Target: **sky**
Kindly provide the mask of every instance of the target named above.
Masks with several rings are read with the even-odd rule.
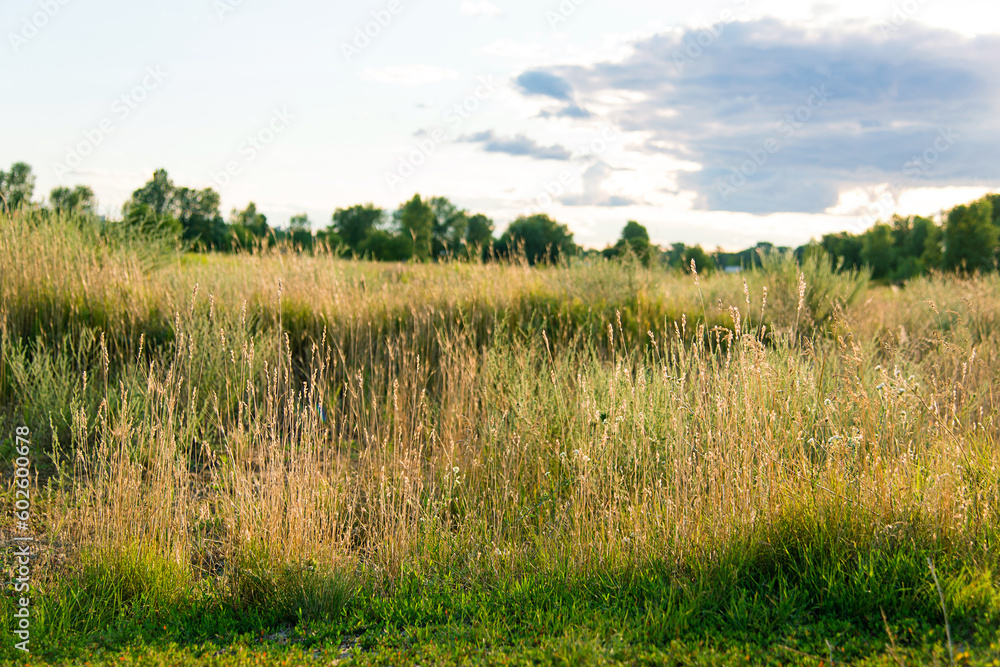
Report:
[[[518,216],[542,212],[569,226],[581,246],[600,247],[615,240],[628,219],[642,223],[656,243],[682,242],[734,250],[762,241],[794,246],[834,231],[858,232],[891,215],[933,214],[1000,188],[1000,66],[1000,5],[968,0],[853,0],[835,3],[747,0],[677,3],[630,0],[384,0],[324,3],[313,0],[182,0],[160,3],[108,0],[5,0],[0,7],[0,170],[19,160],[33,165],[38,200],[58,185],[88,184],[96,193],[102,214],[116,215],[131,193],[163,167],[178,186],[219,190],[224,215],[253,201],[275,227],[304,212],[317,230],[328,225],[334,209],[370,202],[391,210],[414,195],[447,197],[471,213],[487,213],[501,230]]]

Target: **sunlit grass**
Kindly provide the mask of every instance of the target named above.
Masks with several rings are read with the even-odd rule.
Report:
[[[238,256],[182,256],[57,221],[17,216],[0,220],[0,388],[4,425],[27,423],[34,433],[39,480],[33,528],[43,547],[38,563],[46,637],[98,637],[116,631],[199,639],[267,624],[331,622],[343,633],[473,618],[478,604],[493,624],[505,623],[558,652],[567,629],[583,623],[581,645],[604,657],[616,622],[631,622],[627,643],[664,647],[686,632],[765,644],[797,624],[837,618],[885,639],[882,610],[896,623],[939,618],[940,604],[925,559],[936,561],[954,623],[967,634],[998,613],[997,509],[1000,504],[995,387],[1000,369],[1000,283],[996,276],[921,278],[900,291],[865,289],[865,275],[836,275],[820,262],[770,261],[751,275],[691,276],[602,261],[541,269],[519,264],[380,265],[275,250]],[[582,612],[557,612],[574,604],[607,617],[587,627]],[[518,621],[518,599],[547,621]]]

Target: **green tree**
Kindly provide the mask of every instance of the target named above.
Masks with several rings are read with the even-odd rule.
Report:
[[[350,251],[339,234],[335,231],[331,225],[324,229],[318,230],[315,235],[314,242],[314,246],[324,246],[328,249],[335,252],[342,253]]]
[[[125,204],[126,208],[146,205],[149,212],[155,216],[161,217],[175,214],[175,201],[174,197],[175,189],[173,182],[169,178],[167,172],[163,169],[159,169],[154,172],[152,179],[132,193],[131,199]]]
[[[668,266],[676,268],[683,268],[685,256],[687,252],[687,247],[684,243],[678,242],[672,244],[665,254],[665,260]]]
[[[862,253],[862,237],[841,231],[841,233],[824,235],[821,241],[821,245],[831,258],[835,268],[842,270],[858,270],[863,266]]]
[[[50,203],[56,212],[69,214],[83,214],[90,215],[96,212],[96,201],[94,193],[90,186],[78,185],[72,189],[62,186],[51,189],[49,198]]]
[[[183,232],[183,228],[177,218],[172,215],[158,215],[150,205],[143,203],[129,205],[124,208],[123,222],[128,226],[146,233],[161,235],[174,239],[180,239]]]
[[[709,274],[714,272],[715,264],[710,255],[699,245],[691,247],[687,247],[684,252],[683,265],[686,270],[690,270],[691,262],[694,261],[697,271],[701,274]]]
[[[266,216],[258,211],[254,202],[250,202],[244,210],[232,209],[230,218],[232,225],[246,231],[249,235],[258,240],[267,238],[269,234],[270,229],[268,225]]]
[[[992,209],[992,224],[1000,229],[1000,193],[986,194],[985,199],[990,202]]]
[[[492,220],[483,214],[477,214],[469,217],[466,232],[466,242],[470,248],[476,248],[485,249],[493,238],[494,224]]]
[[[645,265],[649,264],[652,258],[654,248],[650,243],[648,232],[645,227],[634,221],[629,221],[623,229],[620,238],[615,245],[608,248],[602,253],[605,257],[612,258],[621,257],[627,253],[631,253]]]
[[[925,257],[929,238],[932,244],[940,240],[939,230],[932,219],[919,216],[906,217],[894,216],[893,221],[894,251],[895,250],[894,266],[890,277],[894,280],[905,280],[924,273],[937,265],[928,265],[927,261],[930,257]]]
[[[174,196],[175,189],[165,170],[159,168],[146,184],[134,191],[130,198],[123,206],[123,220],[129,226],[147,233],[165,234],[174,238],[180,238],[183,232],[183,228],[177,216],[177,208]]]
[[[861,261],[871,269],[873,280],[888,278],[893,270],[894,248],[893,228],[889,225],[884,223],[877,223],[862,236]]]
[[[432,248],[432,242],[435,217],[432,207],[417,194],[410,200],[400,206],[395,213],[394,217],[400,229],[408,233],[413,241],[413,255],[420,260],[425,260],[429,258]]]
[[[312,225],[306,213],[301,213],[290,218],[289,225],[289,231],[293,244],[304,249],[311,249],[314,240],[312,232]]]
[[[34,192],[35,180],[31,166],[23,162],[16,162],[11,167],[9,172],[0,171],[0,205],[6,204],[8,210],[15,210],[29,204]]]
[[[212,187],[199,190],[182,187],[174,189],[171,207],[175,213],[182,230],[182,238],[190,243],[196,250],[223,250],[229,247],[228,228],[220,213],[220,195]]]
[[[1000,231],[993,223],[993,205],[987,197],[967,205],[959,205],[949,211],[944,231],[944,249],[943,264],[945,269],[971,271],[990,271],[996,267],[996,255],[1000,240]]]
[[[362,256],[379,261],[405,261],[411,258],[413,254],[413,240],[407,232],[391,233],[382,229],[374,229],[367,236],[359,248],[359,252]]]
[[[646,228],[635,221],[628,221],[621,234],[621,239],[630,243],[639,243],[647,245],[651,242]]]
[[[260,243],[260,239],[245,226],[237,223],[229,223],[228,228],[229,240],[228,247],[231,249],[247,249],[255,247]]]
[[[219,211],[221,195],[212,188],[197,189],[175,186],[165,169],[157,169],[147,183],[135,191],[123,207],[123,216],[126,223],[139,228],[165,230],[181,238],[198,250],[224,250],[230,247],[229,230]]]
[[[178,208],[175,197],[175,188],[166,171],[159,168],[145,185],[134,191],[130,198],[123,206],[123,217],[125,224],[148,233],[163,233],[175,238],[180,238],[184,230],[178,218]]]
[[[575,254],[578,248],[573,241],[573,234],[565,224],[560,224],[545,214],[538,214],[528,217],[521,216],[509,225],[497,245],[499,254],[510,256],[522,251],[530,264],[543,263],[555,263],[561,258]]]
[[[366,237],[375,229],[381,225],[385,219],[385,211],[371,203],[363,205],[356,205],[346,209],[337,208],[332,217],[332,224],[328,227],[328,231],[336,232],[337,236],[352,250],[356,252],[361,252],[361,246]]]
[[[920,256],[920,264],[924,272],[942,268],[943,264],[943,231],[942,227],[932,222],[931,226],[927,229],[927,235],[924,242],[923,250]]]
[[[434,220],[432,230],[432,252],[434,257],[439,257],[445,255],[457,255],[461,250],[468,226],[468,216],[466,212],[458,207],[445,197],[434,197],[427,201],[434,213]]]

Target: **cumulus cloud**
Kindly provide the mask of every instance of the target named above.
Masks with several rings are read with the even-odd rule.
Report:
[[[568,81],[560,76],[546,71],[535,70],[520,74],[515,81],[519,89],[526,94],[531,95],[547,96],[557,100],[568,101],[572,100],[572,88]]]
[[[512,137],[500,137],[490,130],[460,137],[459,141],[469,143],[479,143],[483,145],[483,150],[487,152],[505,154],[515,156],[524,156],[540,160],[568,160],[572,157],[569,150],[560,145],[542,146],[529,137],[523,134],[518,134]]]
[[[638,150],[700,163],[702,170],[679,173],[679,187],[697,192],[696,204],[702,209],[752,212],[821,212],[837,204],[840,192],[859,186],[888,182],[908,187],[966,185],[985,179],[1000,180],[1000,128],[995,120],[1000,85],[1000,38],[992,36],[969,37],[912,23],[889,35],[877,29],[842,24],[814,30],[765,19],[714,26],[715,34],[699,30],[665,33],[635,42],[633,53],[624,60],[581,66],[558,66],[528,70],[515,79],[522,93],[564,102],[563,113],[613,116],[625,131],[645,132],[648,138]]]
[[[575,102],[572,86],[568,81],[557,75],[545,71],[535,70],[522,73],[514,80],[517,87],[524,95],[547,97],[558,101],[564,104],[553,110],[544,110],[540,113],[540,117],[545,118],[554,117],[559,118],[586,119],[592,116],[590,112]]]
[[[591,118],[593,114],[589,111],[574,103],[572,103],[554,111],[542,111],[539,116],[545,118],[553,117],[560,118],[583,119]]]
[[[586,206],[619,207],[636,205],[640,202],[620,194],[610,194],[603,189],[615,170],[603,161],[597,161],[582,174],[583,190],[582,194],[573,194],[562,197],[559,202],[567,206]]]

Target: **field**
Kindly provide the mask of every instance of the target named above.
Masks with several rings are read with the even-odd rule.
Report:
[[[185,255],[121,233],[103,235],[72,220],[17,213],[0,219],[0,435],[3,466],[3,658],[32,663],[206,665],[269,664],[1000,664],[1000,277],[935,275],[895,288],[869,285],[866,274],[836,274],[824,262],[775,257],[744,275],[672,273],[628,262],[582,262],[545,268],[505,263],[376,264],[273,249],[235,256]],[[31,655],[14,650],[16,499],[17,427],[30,429]]]

